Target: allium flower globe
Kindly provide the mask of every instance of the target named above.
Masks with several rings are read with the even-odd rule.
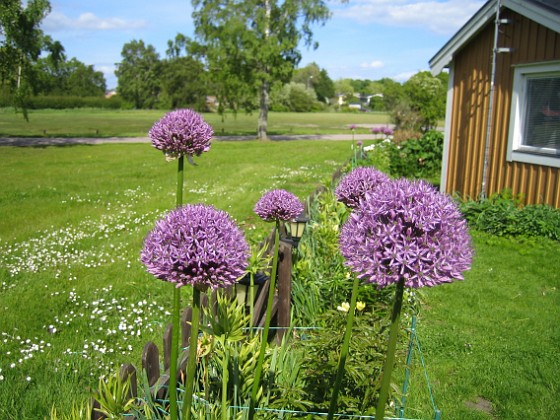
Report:
[[[335,193],[337,200],[341,202],[351,209],[357,208],[366,193],[370,192],[381,184],[384,183],[389,182],[390,178],[382,172],[370,167],[358,167],[350,172],[341,180],[336,189]]]
[[[402,277],[406,287],[415,288],[434,285],[463,279],[462,272],[470,268],[473,253],[466,223],[458,209],[450,198],[438,192],[426,182],[403,179],[384,183],[365,197],[358,209],[349,216],[342,229],[340,237],[340,247],[346,265],[354,271],[363,282],[377,284],[379,288],[398,282]]]
[[[257,203],[254,208],[255,213],[264,220],[269,222],[277,220],[288,221],[294,219],[303,212],[304,207],[300,200],[293,194],[283,189],[277,189],[265,193]]]
[[[150,273],[162,280],[173,283],[178,287],[189,285],[203,291],[209,288],[213,289],[227,287],[235,283],[245,272],[249,255],[249,247],[241,231],[227,213],[210,206],[198,204],[180,207],[172,211],[163,219],[158,222],[155,227],[146,237],[140,259]]]
[[[168,113],[153,125],[149,132],[149,136],[152,141],[152,145],[157,149],[163,151],[168,158],[178,158],[182,156],[199,156],[210,149],[210,142],[214,133],[212,127],[206,123],[200,115],[191,109],[179,109]]]

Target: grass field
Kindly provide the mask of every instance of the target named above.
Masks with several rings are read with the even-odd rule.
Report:
[[[0,192],[0,300],[4,315],[0,319],[0,419],[35,419],[45,417],[53,404],[59,407],[59,412],[67,412],[73,401],[85,399],[100,376],[108,373],[125,360],[138,364],[143,345],[150,339],[160,343],[164,326],[169,320],[171,289],[145,272],[138,259],[143,238],[163,212],[175,206],[176,162],[166,162],[162,154],[147,144],[30,148],[0,147],[3,186]],[[238,222],[251,242],[259,242],[272,228],[253,213],[253,207],[264,191],[275,188],[286,188],[304,199],[321,183],[329,181],[332,173],[350,154],[350,141],[276,142],[251,142],[215,143],[209,153],[195,159],[198,166],[186,165],[185,201],[211,204],[230,213]]]
[[[25,121],[21,114],[17,114],[11,109],[0,109],[0,136],[33,137],[131,137],[146,136],[153,123],[163,116],[166,112],[157,110],[140,110],[125,111],[80,109],[74,110],[45,110],[29,111],[29,121]],[[367,126],[374,124],[385,124],[389,122],[389,115],[382,113],[269,113],[269,135],[312,134],[349,134],[349,125],[357,125],[356,133],[369,133]],[[208,113],[203,116],[214,129],[216,135],[256,135],[258,113],[250,115],[243,113],[226,115],[223,121],[218,114]]]
[[[4,313],[0,319],[0,419],[46,419],[53,404],[61,412],[67,412],[74,401],[86,399],[100,376],[113,371],[122,361],[138,363],[142,347],[148,339],[160,343],[163,326],[169,321],[170,288],[146,273],[138,260],[143,238],[158,217],[175,205],[175,166],[147,144],[106,145],[32,148],[0,147],[0,274],[0,304]],[[560,306],[559,243],[543,240],[517,240],[493,237],[473,232],[476,258],[464,281],[426,290],[417,328],[436,402],[443,419],[560,419],[560,350]],[[284,187],[304,199],[321,183],[329,183],[331,173],[349,157],[351,141],[324,141],[214,143],[210,152],[196,159],[197,166],[186,165],[185,201],[212,204],[231,213],[253,244],[271,229],[253,213],[253,206],[265,190]],[[406,418],[433,418],[418,357],[415,353]],[[146,113],[143,124],[151,125],[156,114]],[[4,133],[5,113],[0,116]]]

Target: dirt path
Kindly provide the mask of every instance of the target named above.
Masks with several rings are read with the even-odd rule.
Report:
[[[0,146],[13,146],[24,147],[29,146],[34,147],[57,146],[88,144],[92,145],[96,144],[111,143],[150,143],[149,137],[121,137],[99,138],[32,138],[0,137]],[[352,139],[350,134],[332,134],[330,135],[272,135],[268,137],[272,141],[311,140],[344,140],[348,141]],[[213,141],[242,141],[255,140],[255,136],[216,136]],[[354,134],[355,141],[373,140],[380,137],[372,134]]]

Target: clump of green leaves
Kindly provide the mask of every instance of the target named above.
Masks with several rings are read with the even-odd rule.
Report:
[[[387,345],[388,325],[385,308],[367,305],[363,311],[357,311],[353,326],[348,358],[345,365],[345,372],[339,393],[337,413],[370,415],[375,413],[375,407],[377,403],[382,368]],[[340,350],[341,334],[346,322],[346,313],[335,310],[329,310],[321,315],[317,320],[321,328],[306,333],[306,339],[299,342],[304,360],[304,369],[308,399],[313,401],[313,411],[325,411],[328,407],[328,402],[333,391]],[[403,348],[399,350],[402,356]]]
[[[541,204],[521,205],[519,197],[516,197],[506,190],[483,200],[467,200],[460,203],[461,210],[470,226],[475,229],[499,236],[524,236],[545,237],[556,241],[560,241],[560,210]]]
[[[135,405],[135,398],[131,396],[130,389],[131,389],[130,376],[125,381],[118,372],[117,372],[106,380],[100,379],[98,388],[93,397],[99,402],[100,407],[94,409],[98,412],[102,414],[109,419],[119,419],[130,411]]]
[[[390,161],[389,166],[390,174],[395,177],[399,177],[433,179],[439,178],[441,167],[443,148],[443,133],[436,131],[428,131],[419,139],[408,139],[392,147],[390,151]]]

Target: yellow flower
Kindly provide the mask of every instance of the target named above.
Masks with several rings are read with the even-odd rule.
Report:
[[[336,308],[338,309],[336,310],[343,312],[348,312],[350,308],[350,306],[348,302],[344,302]]]
[[[356,308],[358,311],[362,311],[364,310],[366,305],[365,304],[364,302],[358,301],[356,304]]]

